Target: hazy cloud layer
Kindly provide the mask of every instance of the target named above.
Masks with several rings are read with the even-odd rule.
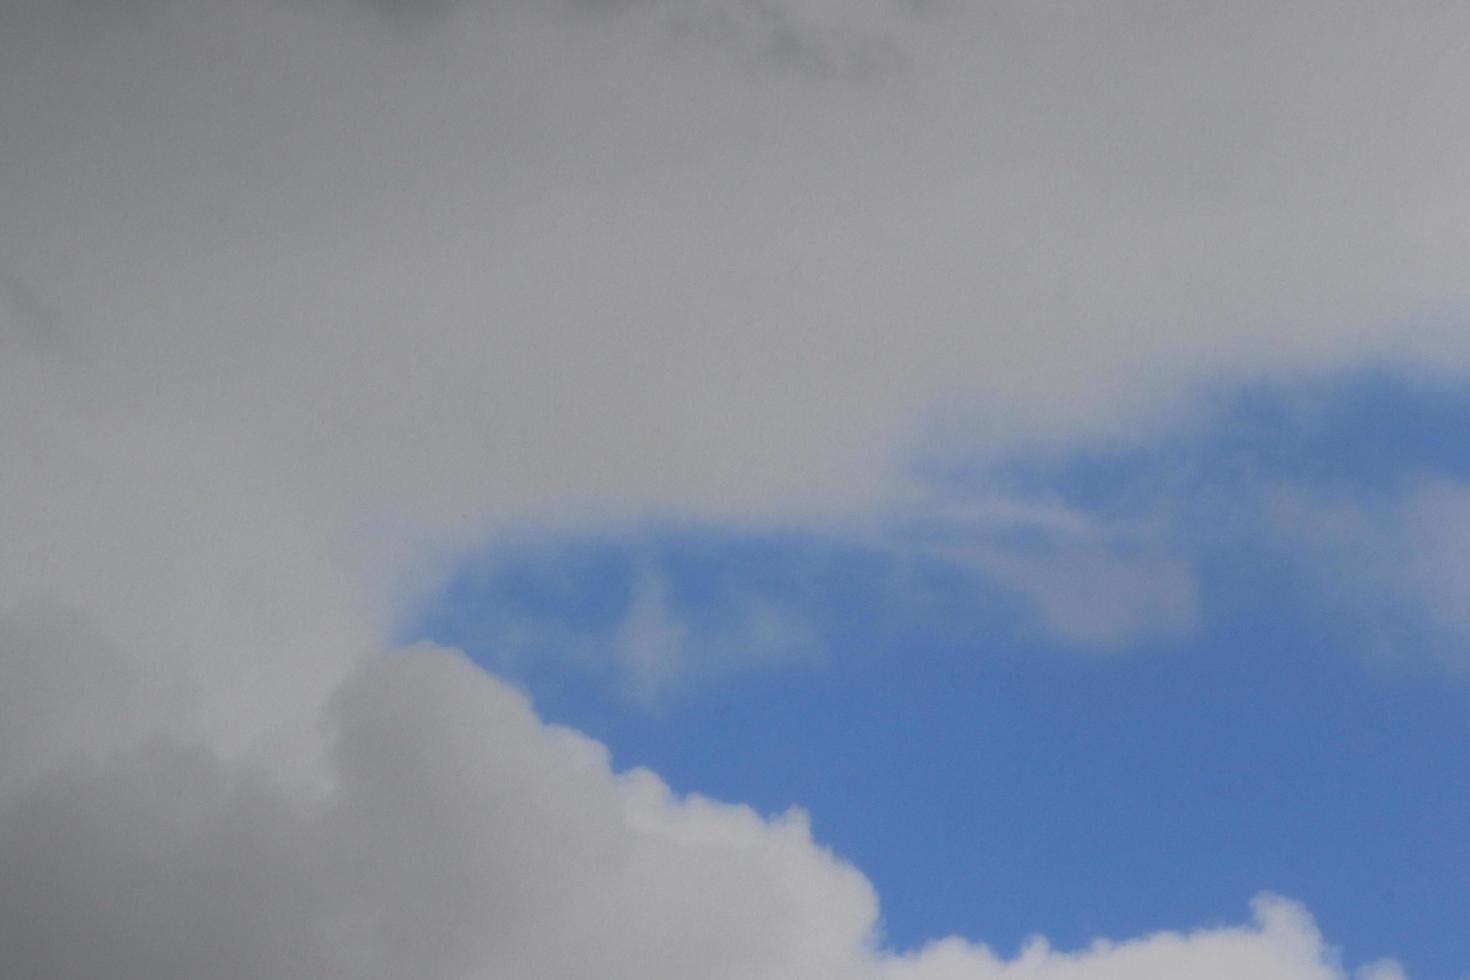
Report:
[[[1458,329],[1468,262],[1466,8],[1244,4],[1194,11],[1020,3],[894,13],[822,3],[705,3],[700,16],[736,40],[719,58],[652,2],[587,12],[532,2],[458,4],[403,31],[355,4],[259,2],[0,4],[0,478],[0,910],[0,974],[33,977],[753,977],[1071,975],[1341,977],[1304,917],[1270,904],[1257,925],[1064,955],[1030,952],[1010,966],[958,944],[898,961],[872,951],[873,898],[860,876],[811,844],[802,821],[669,797],[649,775],[611,776],[596,748],[539,725],[521,700],[446,654],[382,652],[394,608],[464,533],[521,516],[666,507],[721,514],[845,506],[877,496],[889,442],[938,398],[990,403],[997,438],[1148,417],[1165,377],[1235,366],[1351,361],[1376,351],[1464,363]],[[785,71],[787,34],[819,70]],[[869,50],[898,54],[872,71]]]
[[[1409,17],[1375,7],[1238,5],[1183,14],[1128,3],[1102,8],[1003,3],[895,14],[800,4],[801,19],[872,34],[893,20],[911,66],[873,85],[841,85],[716,56],[668,36],[658,4],[636,3],[583,16],[560,4],[466,3],[408,33],[323,3],[150,4],[146,15],[34,13],[6,32],[0,112],[5,130],[0,267],[27,282],[100,369],[83,380],[87,400],[171,428],[250,442],[317,494],[443,519],[555,501],[741,508],[871,494],[884,453],[936,399],[981,400],[998,435],[1107,423],[1128,407],[1150,414],[1178,380],[1225,366],[1354,362],[1373,353],[1462,364],[1468,165],[1463,7],[1434,4]]]

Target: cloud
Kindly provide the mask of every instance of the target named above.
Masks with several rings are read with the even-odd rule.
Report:
[[[903,36],[920,7],[909,0],[857,0],[843,4],[817,0],[562,0],[553,7],[556,14],[585,17],[604,29],[621,19],[670,42],[690,45],[696,53],[733,55],[737,63],[762,71],[778,70],[825,81],[873,82],[905,67],[908,58]],[[455,15],[467,15],[464,9],[504,7],[506,3],[470,3],[465,0],[354,0],[358,4],[384,16],[390,23],[419,30]]]
[[[1372,654],[1392,660],[1429,659],[1458,672],[1466,668],[1462,642],[1470,632],[1470,619],[1465,612],[1470,592],[1470,566],[1466,560],[1467,535],[1470,531],[1470,481],[1421,473],[1401,493],[1385,498],[1365,498],[1292,485],[1280,487],[1269,498],[1273,526],[1294,551],[1293,558],[1306,569],[1321,601],[1357,610],[1352,619],[1368,627],[1367,641]]]
[[[975,591],[998,590],[1019,598],[1039,632],[1064,645],[1097,650],[1115,650],[1147,641],[1180,637],[1198,626],[1201,602],[1199,578],[1192,561],[1165,523],[1159,500],[1134,513],[1120,514],[1060,500],[1053,486],[1008,487],[1005,469],[1029,464],[1025,450],[990,460],[991,470],[967,476],[960,484],[916,480],[923,492],[902,504],[887,533],[888,547],[907,559],[928,558],[971,573]]]
[[[1123,943],[1098,942],[1088,949],[1072,953],[1056,953],[1042,940],[1035,941],[1010,962],[1000,960],[987,950],[951,940],[934,945],[924,956],[893,973],[900,980],[965,980],[996,977],[1057,978],[1158,978],[1184,976],[1223,979],[1243,976],[1335,978],[1347,976],[1324,947],[1309,916],[1296,904],[1265,894],[1253,902],[1254,922],[1251,926],[1205,930],[1188,935],[1165,933]],[[1354,974],[1362,980],[1388,980],[1402,975],[1395,964],[1382,960]]]
[[[57,317],[50,305],[23,279],[0,272],[0,340],[17,338],[28,343],[42,345],[55,345],[60,341]]]
[[[1470,524],[1470,456],[1456,447],[1470,416],[1470,388],[1381,372],[1351,372],[1269,383],[1223,384],[1179,402],[1175,420],[1130,434],[1004,449],[948,438],[914,463],[909,490],[864,513],[780,523],[657,520],[583,528],[526,525],[514,543],[495,538],[467,551],[447,587],[411,616],[404,633],[463,645],[509,676],[525,679],[550,665],[574,668],[646,707],[737,671],[840,661],[898,635],[1028,636],[1070,650],[1119,652],[1188,642],[1242,604],[1313,619],[1313,631],[1356,653],[1456,666],[1466,631],[1465,530]],[[1272,581],[1280,595],[1249,598],[1239,595],[1242,581]]]
[[[638,16],[575,19],[558,5],[468,4],[410,45],[314,4],[192,4],[139,24],[79,34],[43,24],[7,33],[1,113],[7,132],[5,267],[51,298],[83,349],[109,366],[86,380],[96,400],[165,426],[248,440],[323,499],[348,493],[376,512],[410,510],[432,524],[542,508],[650,505],[739,513],[873,499],[890,446],[935,399],[977,397],[1004,408],[1020,438],[1161,412],[1174,385],[1226,368],[1353,362],[1376,351],[1463,365],[1462,299],[1464,128],[1443,124],[1464,79],[1457,6],[1413,16],[1235,7],[1164,20],[1130,5],[1100,20],[1027,3],[934,11],[904,22],[913,67],[872,87],[833,86],[688,55]],[[880,5],[855,17],[859,34],[882,29]],[[815,22],[848,16],[811,4]]]
[[[483,544],[464,560],[444,587],[407,616],[397,632],[406,639],[428,638],[464,647],[498,674],[524,682],[565,669],[641,708],[658,711],[673,699],[751,671],[810,666],[832,653],[832,639],[818,613],[824,601],[844,602],[828,578],[844,557],[819,539],[783,539],[685,523],[668,526],[650,523],[618,532],[606,530],[587,536],[542,527],[541,535],[525,529],[514,543],[503,539]]]
[[[198,745],[158,741],[99,765],[66,767],[9,803],[0,831],[5,951],[0,957],[6,975],[132,978],[200,976],[277,977],[304,971],[320,977],[566,977],[839,975],[832,970],[857,963],[873,913],[873,897],[862,878],[813,845],[800,813],[766,821],[741,808],[673,798],[650,774],[611,775],[600,747],[537,723],[524,700],[450,654],[423,652],[364,665],[336,696],[328,718],[331,735],[330,784],[316,793],[284,786],[248,766],[228,764]]]
[[[802,812],[764,819],[745,808],[674,796],[650,772],[611,773],[601,747],[570,731],[540,725],[525,700],[451,652],[421,649],[361,664],[333,698],[324,718],[330,746],[324,783],[311,787],[283,783],[251,765],[225,761],[202,746],[172,739],[151,742],[98,763],[66,765],[8,800],[0,817],[0,965],[7,975],[166,980],[203,975],[266,979],[305,971],[322,978],[618,977],[975,978],[1013,975],[1083,977],[1256,976],[1294,980],[1343,977],[1304,911],[1277,898],[1258,901],[1255,926],[1156,936],[1065,955],[1035,943],[1010,962],[954,939],[906,956],[876,952],[876,900],[863,877],[814,843]]]
[[[769,65],[844,80],[877,80],[908,65],[907,51],[897,35],[903,24],[904,5],[888,0],[841,4],[825,2],[766,0],[706,0],[700,3],[671,5],[667,22],[676,37],[709,44],[732,47]]]
[[[687,630],[670,616],[665,586],[655,573],[645,572],[633,580],[631,598],[626,615],[617,632],[615,651],[625,670],[629,693],[638,701],[650,703],[677,681],[683,662],[683,646],[687,641]]]
[[[1465,385],[1384,371],[1356,371],[1213,387],[1179,403],[1175,420],[1123,435],[977,453],[950,439],[915,467],[917,493],[905,502],[898,528],[914,547],[975,566],[1032,602],[1044,629],[1065,643],[1117,647],[1153,637],[1179,637],[1206,623],[1233,576],[1249,575],[1289,590],[1274,603],[1316,613],[1319,633],[1348,623],[1344,646],[1396,658],[1456,660],[1465,630],[1467,492],[1470,461],[1458,448],[1458,433],[1470,419]]]
[[[67,329],[67,351],[10,343],[0,364],[0,654],[4,735],[0,745],[0,974],[73,978],[623,976],[856,977],[886,971],[992,970],[994,962],[967,945],[899,959],[873,954],[874,898],[860,875],[814,845],[803,820],[672,796],[649,774],[613,775],[585,740],[539,726],[523,701],[448,654],[385,654],[404,574],[470,536],[533,515],[563,518],[664,508],[706,515],[837,513],[881,497],[889,441],[937,398],[978,393],[1022,420],[1000,434],[1025,437],[1145,416],[1172,377],[1236,366],[1344,362],[1391,345],[1409,360],[1464,355],[1459,321],[1425,317],[1464,300],[1470,128],[1448,124],[1463,105],[1465,9],[1230,7],[1161,20],[1140,4],[1090,14],[1027,3],[941,12],[904,28],[909,68],[854,87],[741,59],[701,59],[637,17],[576,20],[552,4],[466,4],[407,43],[323,3],[208,2],[149,6],[146,17],[47,2],[0,5],[0,266]],[[1143,968],[1205,976],[1213,956],[1260,965],[1263,978],[1338,976],[1301,918],[1138,944]],[[873,25],[828,5],[730,8],[740,40],[763,50],[793,30],[807,49],[841,67],[866,49]],[[1124,953],[1031,954],[1050,969],[1103,969]]]
[[[1116,648],[1155,636],[1173,637],[1186,632],[1197,622],[1199,600],[1194,571],[1185,561],[1163,557],[1132,557],[1099,550],[1064,550],[1038,556],[1018,556],[1001,552],[979,555],[974,560],[994,579],[1030,598],[1044,627],[1055,639],[1085,647]]]

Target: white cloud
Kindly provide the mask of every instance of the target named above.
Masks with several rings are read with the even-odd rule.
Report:
[[[1270,896],[1261,896],[1253,903],[1254,921],[1250,926],[1204,930],[1190,934],[1164,933],[1122,943],[1099,942],[1074,954],[1052,951],[1043,940],[1036,940],[1009,963],[987,951],[952,939],[936,944],[918,959],[901,965],[893,974],[895,980],[976,980],[1013,977],[1040,980],[1097,980],[1188,977],[1204,980],[1233,980],[1240,977],[1342,978],[1347,976],[1323,943],[1310,917],[1298,905]],[[1356,974],[1362,980],[1397,976],[1397,966],[1383,960]]]

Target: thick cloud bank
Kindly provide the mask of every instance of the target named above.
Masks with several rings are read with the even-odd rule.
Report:
[[[994,403],[1022,434],[1125,416],[1128,385],[1168,368],[1350,361],[1389,346],[1409,360],[1464,350],[1452,326],[1470,271],[1465,6],[1433,4],[1410,17],[1371,6],[1245,4],[1181,14],[1132,3],[1085,12],[1055,4],[705,3],[451,3],[239,2],[0,2],[0,903],[0,977],[31,978],[950,977],[1342,977],[1302,912],[1267,900],[1253,925],[1007,960],[953,941],[904,958],[882,952],[874,897],[860,875],[812,843],[803,820],[670,796],[651,774],[612,775],[596,745],[540,725],[521,698],[448,653],[384,651],[391,619],[430,546],[521,515],[668,507],[713,514],[829,505],[876,496],[888,438],[949,392]]]
[[[140,980],[199,977],[444,978],[891,978],[895,980],[980,980],[992,977],[1259,977],[1265,980],[1325,980],[1344,976],[1303,911],[1280,899],[1260,899],[1254,926],[1156,937],[1063,955],[1036,943],[1010,962],[955,940],[897,959],[875,951],[876,899],[860,874],[812,843],[803,813],[766,820],[741,807],[673,797],[652,773],[611,774],[601,748],[574,733],[540,725],[524,700],[451,652],[424,649],[364,664],[346,681],[325,712],[330,754],[325,786],[289,787],[251,765],[226,762],[202,746],[163,738],[96,762],[64,765],[9,800],[0,825],[0,967],[5,977]],[[1398,977],[1388,965],[1363,976]]]
[[[870,497],[885,453],[938,400],[981,401],[986,425],[1007,436],[1109,423],[1130,403],[1153,412],[1179,381],[1217,370],[1339,365],[1375,356],[1464,367],[1470,219],[1465,6],[1429,3],[1409,15],[1370,3],[1204,6],[774,0],[380,3],[339,0],[77,3],[6,0],[0,37],[0,290],[16,344],[46,335],[50,349],[99,368],[74,379],[81,400],[117,399],[139,416],[270,458],[320,497],[445,521],[554,503],[746,510]],[[790,67],[777,50],[842,61],[853,44],[900,52],[899,65],[860,80]],[[384,7],[434,11],[431,16],[380,16]]]

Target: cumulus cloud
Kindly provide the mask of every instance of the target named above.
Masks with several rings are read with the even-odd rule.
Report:
[[[1443,4],[1417,13],[1246,4],[1163,19],[1146,4],[1089,13],[1026,3],[941,11],[905,26],[905,69],[857,86],[698,55],[642,16],[570,19],[557,4],[465,4],[405,39],[332,3],[214,2],[191,4],[0,4],[0,458],[0,974],[30,977],[793,977],[1208,974],[1232,963],[1281,980],[1342,976],[1303,916],[1270,911],[1256,925],[1063,954],[1032,950],[1010,965],[958,942],[905,958],[875,952],[875,899],[859,874],[813,844],[804,821],[670,795],[650,774],[615,775],[586,740],[539,725],[523,700],[448,654],[383,652],[405,569],[431,569],[444,542],[527,515],[668,507],[719,514],[838,508],[879,493],[886,442],[940,391],[977,392],[1013,408],[1024,433],[1122,415],[1129,386],[1167,366],[1354,358],[1392,339],[1412,356],[1464,350],[1449,325],[1404,318],[1459,302],[1466,277],[1468,127],[1452,124],[1464,101],[1466,8]],[[723,9],[743,42],[769,48],[788,32],[839,67],[864,50],[875,28],[830,4],[738,5]]]
[[[1253,902],[1254,922],[1251,926],[1201,931],[1191,934],[1166,933],[1122,943],[1098,942],[1086,950],[1060,954],[1038,939],[1008,963],[984,949],[976,949],[954,939],[937,944],[919,958],[896,971],[895,977],[916,980],[968,980],[981,977],[1074,978],[1196,977],[1225,979],[1245,976],[1334,978],[1347,976],[1329,950],[1325,949],[1309,916],[1297,905],[1265,894]],[[1360,980],[1388,980],[1402,976],[1396,964],[1382,960],[1353,974]]]
[[[323,716],[330,748],[323,784],[290,785],[249,764],[225,761],[204,746],[175,739],[155,740],[97,762],[63,765],[6,801],[0,821],[0,967],[11,976],[160,980],[202,976],[269,978],[307,974],[327,978],[633,977],[824,978],[1152,977],[1253,975],[1274,980],[1345,978],[1303,910],[1275,898],[1258,902],[1255,926],[1173,934],[1059,954],[1037,941],[1011,961],[953,939],[905,956],[878,953],[876,900],[863,876],[813,843],[804,813],[763,818],[745,808],[672,795],[650,772],[611,773],[603,749],[575,733],[539,724],[525,700],[451,652],[422,649],[366,662],[347,678]]]
[[[64,767],[10,803],[0,830],[5,975],[40,977],[325,977],[836,976],[859,961],[874,898],[862,878],[813,845],[799,812],[768,822],[742,808],[674,798],[648,773],[612,776],[600,747],[537,723],[524,699],[447,653],[421,652],[367,664],[346,682],[329,709],[330,782],[313,792],[284,786],[248,766],[226,763],[203,747],[175,741],[153,742],[99,764]]]

